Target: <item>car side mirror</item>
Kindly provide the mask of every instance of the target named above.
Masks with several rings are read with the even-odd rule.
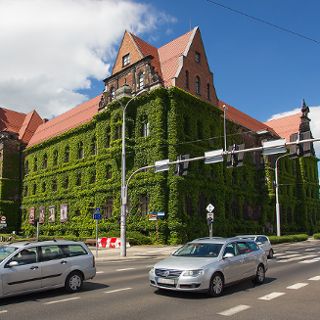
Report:
[[[225,253],[227,254],[224,254],[223,258],[225,259],[226,258],[230,258],[234,257],[234,254],[230,253]]]
[[[6,265],[11,268],[12,267],[18,266],[18,262],[16,261],[11,261]]]
[[[257,245],[262,245],[262,242],[257,242]]]

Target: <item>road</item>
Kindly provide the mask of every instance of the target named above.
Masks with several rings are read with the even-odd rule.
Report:
[[[255,287],[250,280],[226,289],[224,295],[218,298],[211,298],[203,294],[168,292],[160,292],[148,285],[148,271],[153,264],[164,257],[154,254],[144,258],[123,260],[101,261],[97,263],[97,276],[92,280],[85,283],[82,292],[75,294],[66,294],[62,289],[29,295],[4,299],[0,300],[0,320],[40,319],[53,320],[110,319],[114,320],[121,319],[140,320],[149,319],[221,319],[230,318],[240,320],[257,319],[298,320],[318,319],[320,311],[320,241],[309,241],[301,243],[277,245],[275,258],[269,261],[269,268],[265,284]]]

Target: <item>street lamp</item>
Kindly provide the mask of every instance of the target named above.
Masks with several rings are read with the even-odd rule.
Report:
[[[279,196],[279,192],[278,187],[279,189],[278,178],[278,161],[283,158],[289,155],[287,154],[285,154],[278,157],[275,162],[275,179],[276,203],[276,220],[277,232],[277,236],[279,236],[281,235],[280,228],[280,213]]]
[[[120,256],[125,257],[126,255],[126,215],[127,203],[126,180],[126,153],[125,136],[126,124],[125,126],[126,114],[126,109],[131,101],[132,101],[137,97],[147,91],[146,89],[140,91],[134,96],[130,99],[128,101],[124,107],[119,99],[119,101],[122,106],[122,150],[121,173],[121,220],[120,235],[121,243],[120,252]]]

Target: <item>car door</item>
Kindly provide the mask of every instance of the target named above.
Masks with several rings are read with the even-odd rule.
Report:
[[[66,272],[68,268],[68,263],[59,245],[42,245],[40,248],[41,265],[42,275],[42,287],[45,288],[56,287],[64,285],[65,280]]]
[[[31,247],[33,248],[23,249],[19,252],[3,266],[2,275],[3,295],[9,295],[14,294],[31,292],[37,290],[41,288],[41,267],[39,262],[38,255],[37,247]],[[15,266],[8,266],[13,261],[17,262]]]
[[[243,258],[239,254],[236,242],[232,242],[227,244],[225,248],[223,253],[223,257],[226,253],[230,253],[234,255],[233,257],[225,258],[223,258],[223,260],[222,266],[225,279],[225,283],[229,283],[237,281],[241,279],[241,276],[244,271],[243,268]]]
[[[256,268],[256,255],[249,244],[248,241],[238,241],[237,243],[239,252],[240,254],[243,258],[243,266],[242,270],[243,270],[242,278],[245,278],[250,277],[255,274]]]
[[[258,245],[263,249],[266,254],[270,253],[269,252],[270,246],[268,241],[266,237],[262,236],[261,236],[257,237],[257,238],[256,242],[260,244]]]

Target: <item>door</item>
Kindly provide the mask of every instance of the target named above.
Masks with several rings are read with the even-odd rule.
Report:
[[[238,241],[238,249],[240,254],[243,258],[243,278],[246,278],[250,277],[255,274],[256,270],[256,254],[249,245],[248,242],[244,241]]]
[[[69,268],[67,260],[64,257],[64,255],[61,249],[58,245],[46,245],[40,247],[41,266],[42,274],[42,286],[43,288],[47,287],[51,287],[60,286],[64,285],[66,273],[68,268]]]
[[[32,248],[24,249],[17,253],[3,268],[2,272],[3,294],[6,295],[31,292],[37,290],[41,288],[41,267],[38,258],[37,247]],[[9,267],[9,263],[14,260],[17,264],[16,266]]]

